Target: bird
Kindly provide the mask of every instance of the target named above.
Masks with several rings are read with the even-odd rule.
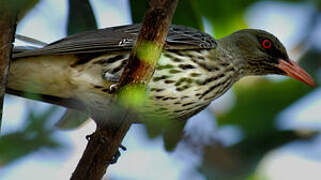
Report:
[[[186,120],[204,109],[214,100],[221,96],[228,90],[240,79],[247,76],[273,74],[289,76],[311,86],[316,85],[309,74],[289,58],[286,48],[276,37],[267,31],[256,29],[246,29],[240,30],[220,39],[215,39],[208,34],[196,29],[179,25],[171,25],[169,29],[164,47],[152,78],[148,84],[148,103],[138,110],[145,118],[152,119],[161,115],[169,119]],[[115,96],[112,88],[117,84],[128,61],[129,55],[138,36],[141,26],[140,24],[134,24],[95,30],[72,35],[42,47],[28,46],[22,47],[16,46],[13,51],[6,93],[40,100],[79,111],[86,114],[96,121],[103,121],[111,114],[121,113],[115,108]]]

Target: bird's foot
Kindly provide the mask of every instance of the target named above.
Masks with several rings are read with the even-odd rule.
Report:
[[[110,164],[114,164],[117,163],[118,160],[121,155],[120,150],[118,149],[114,155],[112,157],[111,161],[109,161]],[[127,149],[125,146],[121,145],[119,147],[121,150],[126,151]]]
[[[85,137],[87,141],[88,141],[93,138],[94,134],[95,133],[88,135]]]
[[[109,142],[108,138],[97,134],[98,133],[93,133],[89,135],[88,135],[85,137],[87,141],[89,141],[94,138],[96,138],[100,144],[104,144],[109,143]]]
[[[99,143],[104,144],[108,143],[110,142],[107,137],[96,135],[98,134],[92,133],[94,134],[87,135],[86,138],[88,141],[95,137],[95,135],[97,139],[98,138]],[[111,160],[107,163],[112,164],[118,163],[117,162],[118,160],[121,155],[120,150],[118,149],[114,155],[113,155]],[[125,151],[128,149],[125,146],[121,145],[118,147],[122,150]]]

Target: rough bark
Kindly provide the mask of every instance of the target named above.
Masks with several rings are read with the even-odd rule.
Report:
[[[165,42],[169,26],[177,4],[179,0],[149,0],[149,6],[145,14],[141,30],[136,44],[131,53],[128,64],[123,73],[119,84],[118,99],[127,99],[126,96],[130,96],[132,92],[131,89],[142,90],[139,92],[145,92],[145,88],[151,78]],[[97,130],[91,135],[85,151],[76,168],[71,178],[74,180],[100,180],[106,172],[107,169],[113,157],[117,151],[124,137],[131,126],[132,122],[127,113],[123,118],[111,121],[118,123],[108,124],[97,124]],[[130,106],[131,102],[122,102],[126,106]]]
[[[16,12],[12,10],[13,9],[8,6],[8,0],[1,0],[0,3],[0,131],[1,129],[2,119],[3,103],[5,92],[10,60],[11,56],[11,52],[13,45],[16,23]]]

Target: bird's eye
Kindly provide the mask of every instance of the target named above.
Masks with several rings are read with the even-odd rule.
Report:
[[[271,41],[269,40],[264,40],[262,44],[264,48],[269,49],[272,45]]]

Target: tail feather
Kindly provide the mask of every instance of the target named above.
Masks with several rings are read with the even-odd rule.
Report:
[[[13,55],[24,52],[30,50],[34,50],[39,48],[32,46],[15,46],[13,49]]]
[[[72,109],[67,109],[64,115],[55,125],[57,127],[61,129],[67,130],[74,129],[79,127],[89,120],[89,116],[88,115],[83,113],[83,112]]]
[[[51,56],[44,56],[42,57],[16,58],[12,59],[9,73],[9,77],[6,91],[7,93],[31,99],[38,100],[53,104],[59,105],[70,108],[79,109],[83,109],[83,105],[79,102],[72,98],[72,95],[67,91],[71,88],[66,79],[68,79],[67,71],[69,64],[72,64],[75,59],[70,56],[62,56],[59,58],[55,58]],[[31,51],[40,48],[33,46],[17,46],[13,48],[13,57],[16,55],[27,51]],[[27,42],[32,44],[38,43],[37,45],[40,45],[37,41],[31,38],[24,37]],[[17,37],[20,39],[20,36]]]
[[[47,45],[49,44],[42,41],[29,37],[22,35],[16,34],[15,37],[16,39],[30,44],[42,47]]]
[[[88,115],[81,113],[85,110],[85,105],[78,100],[67,96],[52,95],[42,94],[47,92],[39,91],[30,92],[30,88],[22,88],[28,84],[28,83],[35,85],[32,81],[37,81],[40,77],[46,75],[43,73],[47,72],[49,81],[53,76],[57,76],[58,72],[50,74],[50,69],[56,69],[56,71],[64,71],[66,66],[62,63],[50,64],[48,59],[51,58],[45,57],[42,59],[35,57],[33,58],[13,58],[10,70],[8,86],[6,90],[6,93],[30,99],[37,100],[48,103],[61,106],[68,108],[65,114],[61,119],[56,125],[59,129],[70,129],[77,128],[89,119]],[[48,44],[35,39],[20,35],[16,35],[16,39],[23,41],[32,45],[22,46],[15,46],[13,49],[13,57],[15,57],[17,54],[38,49],[37,45],[41,47]],[[48,82],[43,80],[40,82],[44,82],[44,86],[48,86]],[[34,87],[31,87],[32,90]],[[39,78],[35,77],[39,76]]]
[[[45,95],[37,93],[25,92],[27,91],[19,90],[15,90],[7,87],[6,92],[7,93],[18,96],[34,100],[36,100],[48,103],[65,107],[79,110],[83,110],[85,109],[85,105],[81,102],[78,100],[71,98],[64,98],[55,96]]]

